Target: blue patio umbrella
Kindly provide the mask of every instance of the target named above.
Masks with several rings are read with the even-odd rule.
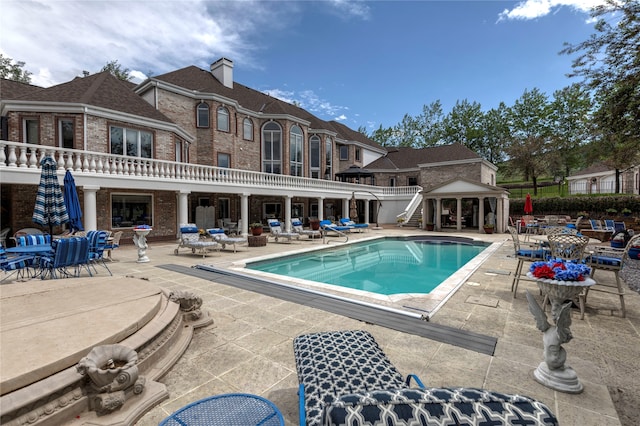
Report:
[[[49,156],[45,156],[41,161],[41,176],[38,188],[34,211],[32,217],[32,221],[43,226],[48,226],[51,235],[54,225],[60,225],[69,221],[69,217],[65,206],[63,197],[56,171],[57,165],[54,159]]]
[[[74,178],[70,170],[67,170],[64,178],[64,202],[69,218],[69,227],[72,232],[80,231],[84,230],[82,223],[82,212],[78,196]]]

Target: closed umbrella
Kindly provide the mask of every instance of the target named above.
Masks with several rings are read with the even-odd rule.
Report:
[[[528,193],[525,200],[524,209],[525,214],[529,215],[533,213],[533,207],[531,197]]]
[[[58,178],[56,173],[57,165],[54,159],[47,155],[41,162],[41,176],[38,188],[34,211],[32,217],[32,221],[43,226],[48,226],[51,236],[54,225],[60,225],[69,221],[69,216],[68,216]]]
[[[350,205],[349,216],[351,220],[356,221],[357,221],[358,217],[357,204],[355,196],[355,194],[353,194],[351,199],[350,201]]]
[[[71,171],[67,170],[64,179],[64,202],[69,218],[69,227],[72,232],[81,231],[83,230],[82,219],[82,213],[76,187],[74,178]]]

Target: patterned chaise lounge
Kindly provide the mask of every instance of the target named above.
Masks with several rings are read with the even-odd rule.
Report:
[[[405,379],[388,359],[371,334],[365,331],[356,330],[316,333],[297,336],[293,343],[299,386],[300,425],[313,426],[345,425],[354,426],[362,425],[379,426],[416,424],[421,425],[478,425],[482,424],[501,425],[521,424],[534,425],[557,425],[557,419],[547,406],[528,397],[494,392],[472,388],[426,388],[415,375],[410,375]],[[409,388],[412,377],[420,388]]]
[[[186,248],[190,249],[192,253],[198,253],[205,257],[209,250],[217,249],[219,244],[215,241],[204,241],[200,240],[199,230],[195,224],[181,224],[180,229],[180,240],[178,246],[173,252],[178,256],[180,248]]]
[[[225,232],[223,228],[211,228],[206,231],[214,240],[221,245],[222,249],[225,249],[227,245],[232,246],[234,254],[237,250],[236,244],[242,244],[247,243],[247,238],[243,237],[229,237]]]

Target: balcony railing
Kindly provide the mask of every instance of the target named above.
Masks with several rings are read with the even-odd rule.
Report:
[[[405,187],[382,187],[267,173],[194,164],[126,156],[96,152],[4,141],[0,141],[0,169],[39,169],[42,158],[49,155],[56,160],[59,170],[70,170],[75,173],[85,174],[117,179],[123,177],[159,181],[184,181],[190,183],[209,185],[222,185],[255,188],[264,188],[305,190],[324,193],[328,196],[334,195],[343,195],[351,192],[370,193],[380,198],[387,198],[412,196],[422,188],[417,186]]]

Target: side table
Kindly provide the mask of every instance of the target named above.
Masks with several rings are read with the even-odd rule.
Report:
[[[255,236],[251,236],[251,235],[247,237],[248,241],[248,246],[251,247],[262,247],[267,245],[267,236],[265,235]]]
[[[278,409],[271,401],[256,395],[236,393],[238,394],[225,394],[208,397],[192,403],[176,411],[162,421],[159,426],[187,425],[200,426],[248,426],[253,425],[276,426],[284,426],[284,418]]]

